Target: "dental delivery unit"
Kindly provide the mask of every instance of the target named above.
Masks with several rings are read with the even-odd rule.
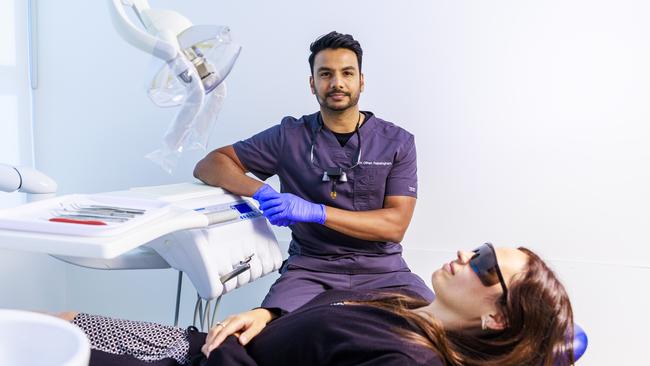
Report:
[[[214,322],[214,314],[210,318],[210,302],[216,299],[215,312],[221,295],[279,269],[282,262],[282,256],[277,242],[266,219],[251,202],[217,188],[198,183],[183,183],[171,185],[144,187],[99,194],[71,194],[47,199],[0,211],[0,248],[46,253],[66,262],[84,267],[100,269],[152,269],[173,267],[179,271],[179,284],[176,302],[175,323],[178,324],[178,317],[182,272],[186,273],[197,291],[198,297],[195,309],[195,322],[198,315],[202,327]]]

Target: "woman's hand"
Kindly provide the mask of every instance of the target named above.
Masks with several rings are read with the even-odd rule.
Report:
[[[239,340],[240,344],[245,345],[263,329],[275,316],[270,311],[260,308],[231,316],[225,319],[223,323],[219,323],[210,330],[206,338],[206,341],[201,350],[208,358],[210,352],[217,347],[230,335],[235,335]]]

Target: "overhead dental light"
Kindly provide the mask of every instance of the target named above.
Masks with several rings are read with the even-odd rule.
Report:
[[[154,63],[155,72],[148,86],[148,95],[153,102],[162,107],[181,106],[166,134],[161,148],[147,155],[148,158],[157,163],[165,170],[171,174],[181,153],[189,148],[206,148],[208,136],[222,105],[226,92],[224,81],[230,72],[241,50],[240,46],[232,42],[229,28],[225,26],[209,25],[193,25],[187,18],[171,10],[151,9],[147,0],[109,0],[109,7],[114,26],[123,39],[135,47],[155,57],[158,61]],[[136,26],[129,18],[125,9],[128,5],[133,10],[142,27]]]

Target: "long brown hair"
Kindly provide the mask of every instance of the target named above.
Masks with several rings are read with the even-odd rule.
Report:
[[[389,294],[378,299],[364,302],[366,304],[387,310],[407,320],[417,331],[402,329],[396,330],[409,341],[425,346],[438,354],[446,365],[516,366],[526,365],[543,366],[551,366],[555,362],[559,365],[573,365],[573,312],[567,293],[555,274],[540,257],[528,249],[519,247],[528,257],[527,270],[513,278],[508,287],[508,295],[504,302],[501,297],[495,299],[496,306],[506,318],[507,327],[499,331],[482,331],[478,329],[467,329],[460,331],[445,330],[435,318],[411,310],[427,305],[427,301],[401,294]]]

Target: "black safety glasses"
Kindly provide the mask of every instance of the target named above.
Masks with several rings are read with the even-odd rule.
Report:
[[[475,271],[483,285],[487,287],[500,283],[503,290],[504,296],[503,295],[504,302],[507,297],[507,288],[498,264],[495,250],[492,244],[486,243],[472,251],[475,253],[470,260],[470,266]]]

